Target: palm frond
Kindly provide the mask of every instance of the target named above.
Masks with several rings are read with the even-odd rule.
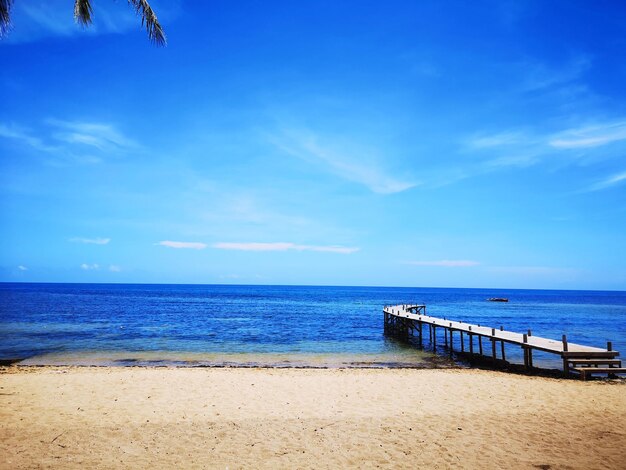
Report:
[[[150,6],[147,0],[127,0],[135,9],[136,13],[141,15],[142,19],[142,25],[145,25],[149,39],[157,45],[160,46],[165,46],[167,42],[165,34],[158,20],[156,15]]]
[[[13,0],[0,0],[0,38],[6,35],[10,29],[11,23],[10,11],[12,6]]]
[[[92,23],[92,16],[93,10],[89,0],[75,0],[74,11],[74,20],[83,26],[86,26]]]

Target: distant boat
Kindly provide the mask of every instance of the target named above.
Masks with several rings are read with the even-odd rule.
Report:
[[[495,302],[507,302],[510,300],[507,298],[489,298],[488,301]]]

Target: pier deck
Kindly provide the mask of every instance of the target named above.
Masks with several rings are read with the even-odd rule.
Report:
[[[621,361],[615,359],[619,354],[618,350],[613,352],[611,342],[607,343],[606,349],[567,342],[565,334],[560,341],[541,337],[533,336],[530,330],[526,333],[518,333],[495,328],[438,318],[426,315],[426,305],[397,305],[384,307],[385,325],[385,331],[403,336],[413,335],[417,331],[421,343],[423,325],[427,325],[429,332],[429,340],[436,345],[437,338],[436,333],[438,328],[444,330],[444,344],[453,346],[453,335],[456,331],[460,336],[461,352],[465,352],[464,335],[469,341],[469,353],[474,354],[474,335],[478,338],[478,352],[483,355],[483,338],[491,343],[491,355],[493,360],[497,359],[496,343],[500,341],[501,359],[506,361],[504,343],[520,346],[524,352],[524,364],[526,368],[533,368],[532,351],[536,350],[559,355],[563,361],[563,371],[568,376],[572,371],[580,374],[581,378],[585,379],[593,373],[625,373],[626,369],[621,368]]]

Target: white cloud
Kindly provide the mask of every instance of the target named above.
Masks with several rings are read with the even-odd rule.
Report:
[[[286,251],[294,247],[294,243],[289,243],[277,242],[273,243],[251,242],[246,243],[230,242],[220,242],[212,245],[213,248],[229,250],[256,251]]]
[[[204,243],[198,242],[191,242],[171,241],[167,240],[165,241],[161,241],[155,244],[157,245],[164,246],[177,249],[194,249],[198,250],[206,248],[208,246]]]
[[[554,149],[576,149],[598,147],[614,142],[626,140],[626,121],[612,121],[567,129],[555,133],[533,134],[518,130],[510,130],[492,134],[485,134],[473,137],[467,141],[467,147],[474,150],[509,147],[531,150],[534,157],[541,153],[546,154]]]
[[[208,222],[215,223],[223,223],[224,219],[231,221],[287,227],[300,227],[313,224],[312,221],[300,215],[288,215],[276,211],[263,202],[263,196],[256,193],[249,193],[246,189],[245,191],[232,189],[229,191],[220,191],[218,210],[212,210],[204,216]]]
[[[520,64],[520,68],[525,75],[521,89],[524,92],[534,92],[558,87],[578,81],[582,74],[589,69],[591,65],[591,61],[589,57],[584,55],[580,55],[559,66],[547,66],[542,63],[534,62],[527,62]]]
[[[356,247],[346,247],[333,245],[331,246],[316,246],[300,245],[296,245],[294,249],[302,251],[308,251],[325,252],[345,254],[350,254],[359,251],[360,249]]]
[[[484,153],[488,158],[482,161],[476,168],[473,173],[478,174],[508,167],[518,167],[523,168],[538,164],[549,158],[553,159],[557,157],[561,158],[566,165],[592,158],[614,158],[621,154],[614,152],[603,152],[594,149],[613,143],[626,141],[626,120],[613,120],[564,130],[556,132],[533,132],[521,130],[508,130],[491,134],[480,134],[467,140],[464,145],[464,151]]]
[[[57,150],[57,147],[47,145],[38,137],[34,136],[30,130],[13,124],[8,125],[0,124],[0,137],[18,140],[37,150],[48,152]]]
[[[127,137],[112,124],[87,122],[67,121],[55,119],[49,119],[35,130],[19,126],[13,123],[0,123],[0,137],[17,140],[34,150],[50,155],[55,158],[54,163],[66,162],[88,164],[100,163],[104,158],[123,154],[142,148],[138,143]]]
[[[18,268],[18,270],[23,271],[27,271],[28,269],[28,268],[22,265],[20,265],[16,268]]]
[[[500,168],[511,167],[526,168],[538,163],[541,159],[543,153],[534,151],[522,152],[518,151],[513,154],[499,157],[484,162],[483,167],[488,170],[496,170]]]
[[[271,243],[255,242],[220,242],[212,245],[212,248],[228,250],[253,251],[286,251],[290,250],[297,251],[304,251],[325,252],[345,254],[350,254],[360,250],[359,248],[334,245],[325,246],[307,245],[302,245],[285,242],[275,242]]]
[[[508,131],[489,135],[476,136],[468,140],[468,146],[478,149],[500,147],[510,145],[516,145],[527,142],[527,136],[523,133],[519,131]]]
[[[74,237],[69,240],[69,241],[77,243],[89,244],[104,245],[108,244],[111,240],[110,238],[90,238]]]
[[[410,261],[405,263],[407,264],[417,266],[424,266],[447,267],[471,267],[479,265],[480,263],[476,261],[466,260],[440,260],[436,261]]]
[[[585,192],[589,192],[601,190],[606,189],[626,181],[626,171],[612,176],[593,185],[588,188]]]
[[[345,151],[336,149],[329,145],[321,145],[317,136],[309,132],[284,131],[280,136],[271,137],[270,140],[276,147],[285,152],[306,161],[323,166],[332,173],[347,180],[362,184],[375,193],[385,194],[398,193],[417,186],[419,182],[412,182],[389,175],[381,169],[375,159],[362,150]]]
[[[47,123],[61,130],[54,134],[54,138],[65,143],[72,145],[76,144],[94,147],[101,151],[122,150],[128,150],[140,147],[136,142],[125,136],[111,124],[89,122],[69,121],[50,119]]]
[[[122,270],[120,266],[114,265],[110,265],[109,267],[109,271],[114,272],[121,272]]]
[[[626,140],[626,121],[617,121],[566,130],[555,135],[549,140],[549,146],[560,149],[572,149],[596,147],[602,146],[617,141]]]
[[[99,270],[100,266],[97,264],[90,264],[84,263],[80,265],[80,268],[84,270]]]

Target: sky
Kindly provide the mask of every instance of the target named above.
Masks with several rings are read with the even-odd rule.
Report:
[[[626,290],[626,4],[613,1],[288,1],[150,1],[169,39],[166,48],[152,46],[132,9],[123,1],[93,0],[94,25],[86,29],[74,23],[71,0],[15,0],[11,33],[0,41],[0,282],[67,282],[342,285]]]

